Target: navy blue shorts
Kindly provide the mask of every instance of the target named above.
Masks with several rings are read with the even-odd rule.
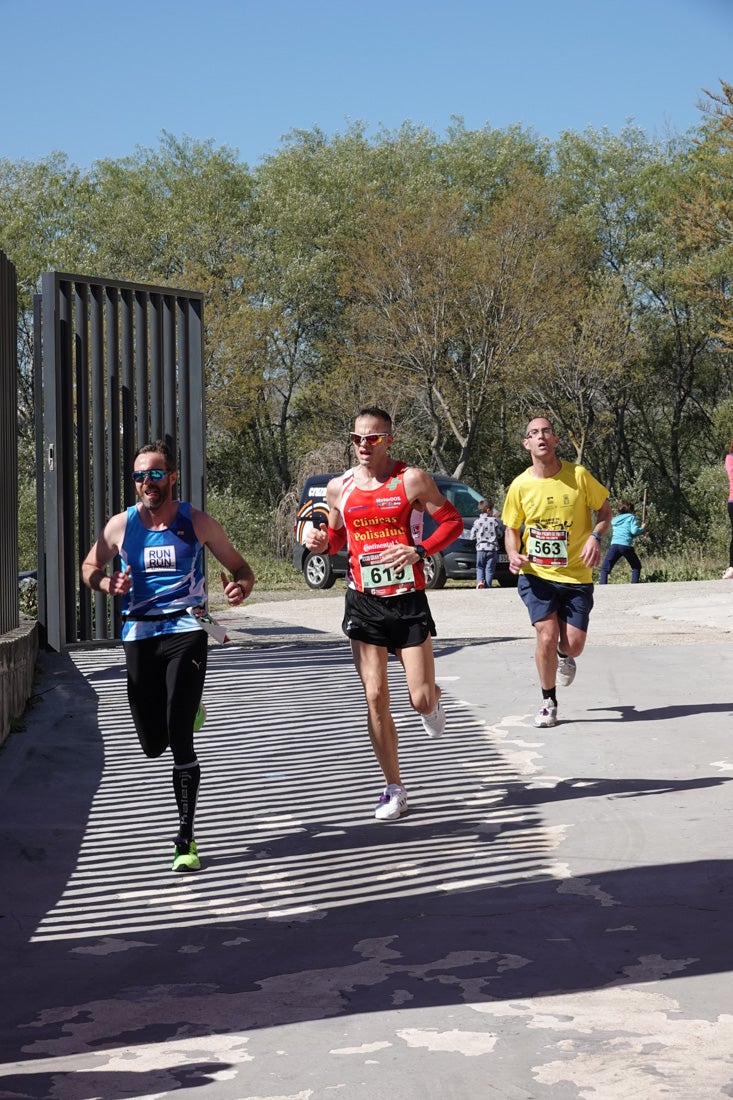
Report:
[[[389,652],[421,645],[430,636],[435,636],[436,630],[430,611],[425,591],[421,590],[394,596],[383,597],[373,596],[347,587],[342,629],[349,639],[387,648]]]
[[[518,592],[528,609],[532,625],[556,612],[560,620],[584,632],[588,630],[590,613],[594,603],[593,584],[578,584],[549,581],[531,574],[520,574],[518,581]]]

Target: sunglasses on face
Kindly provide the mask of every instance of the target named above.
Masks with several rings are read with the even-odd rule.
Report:
[[[370,446],[375,446],[379,444],[388,437],[387,433],[381,434],[375,434],[361,435],[357,433],[350,433],[350,439],[356,446],[366,444]]]
[[[541,436],[543,437],[548,436],[548,437],[554,435],[554,430],[551,428],[543,428],[539,429],[532,429],[526,433],[526,438],[535,438]]]
[[[132,475],[133,479],[136,483],[142,483],[148,478],[154,482],[162,481],[168,474],[170,471],[158,468],[141,471],[134,471]]]

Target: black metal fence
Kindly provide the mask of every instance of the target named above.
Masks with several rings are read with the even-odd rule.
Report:
[[[0,251],[0,634],[5,634],[19,626],[18,580],[18,481],[17,434],[17,390],[18,380],[17,341],[18,322],[17,309],[17,279],[15,267]]]
[[[179,456],[180,495],[202,509],[205,505],[203,326],[203,297],[196,292],[51,272],[42,277],[42,293],[35,300],[37,467],[39,482],[39,616],[47,646],[60,651],[77,642],[119,637],[119,609],[102,593],[91,593],[80,581],[80,563],[108,517],[136,500],[130,474],[137,445],[163,437]]]

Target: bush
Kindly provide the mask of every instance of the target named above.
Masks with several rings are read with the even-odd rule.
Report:
[[[728,481],[723,464],[705,467],[700,470],[695,480],[690,494],[699,518],[695,541],[705,547],[708,555],[727,566],[730,535],[730,527],[727,505],[729,489]]]
[[[277,555],[278,536],[273,514],[264,507],[222,492],[209,492],[207,499],[207,511],[222,525],[230,540],[252,567],[256,577],[257,589],[272,590],[306,587],[301,575],[293,568],[289,557],[285,560]],[[208,554],[208,588],[213,600],[221,587],[219,562]]]
[[[18,569],[22,572],[36,569],[38,564],[38,543],[36,523],[36,485],[34,479],[20,478],[18,486],[18,548],[19,556]]]
[[[24,577],[19,583],[18,587],[19,605],[19,609],[21,613],[31,619],[37,619],[38,615],[38,583],[36,577]]]

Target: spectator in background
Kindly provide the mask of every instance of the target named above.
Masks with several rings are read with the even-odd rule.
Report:
[[[482,589],[491,588],[497,565],[499,550],[499,538],[501,531],[501,522],[494,514],[492,503],[484,500],[479,502],[477,508],[479,514],[472,527],[470,537],[476,544],[476,589]]]
[[[623,557],[628,561],[631,568],[631,583],[639,583],[641,571],[641,562],[633,546],[633,540],[646,530],[646,523],[640,524],[633,513],[633,505],[627,500],[620,500],[618,504],[617,515],[613,517],[611,543],[604,558],[601,568],[599,583],[602,585],[607,583],[608,577],[619,559]]]
[[[729,482],[728,513],[731,526],[731,538],[729,548],[729,565],[723,574],[723,579],[733,579],[733,440],[730,440],[729,449],[725,459],[725,467]]]

